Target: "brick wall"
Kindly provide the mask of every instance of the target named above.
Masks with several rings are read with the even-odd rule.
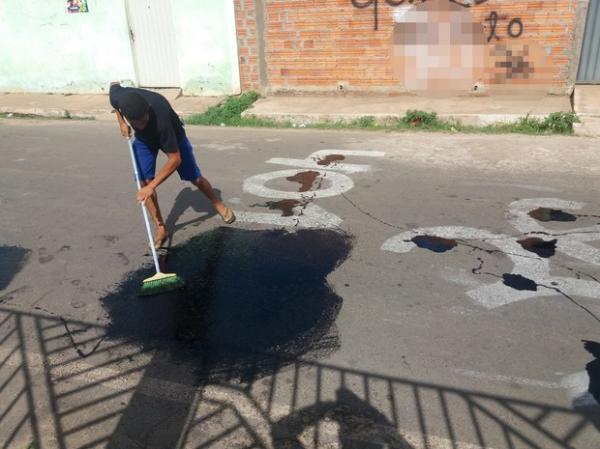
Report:
[[[254,0],[234,0],[238,46],[241,86],[242,91],[246,91],[253,90],[258,91],[261,89],[260,80],[259,58],[258,54],[256,13]]]
[[[356,8],[350,0],[263,0],[264,16],[264,53],[268,88],[273,91],[336,91],[341,84],[348,91],[393,92],[428,90],[463,90],[523,85],[557,91],[566,90],[572,38],[574,34],[575,4],[572,0],[517,0],[483,0],[479,5],[472,1],[429,0],[392,6],[385,0],[371,0],[370,7]],[[236,0],[242,84],[244,89],[259,87],[259,78],[256,17],[254,0]],[[367,4],[370,0],[354,0],[358,4]]]

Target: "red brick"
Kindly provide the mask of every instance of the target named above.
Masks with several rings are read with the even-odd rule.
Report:
[[[264,30],[264,53],[270,87],[303,88],[311,86],[336,88],[338,81],[343,80],[360,89],[387,88],[399,88],[399,80],[394,78],[393,61],[393,8],[383,1],[379,1],[379,31],[374,31],[374,7],[359,9],[352,6],[350,0],[263,0],[265,25]],[[490,0],[468,9],[474,20],[484,26],[486,39],[490,30],[488,17],[492,11],[497,12],[499,19],[495,30],[502,40],[489,42],[489,52],[495,44],[505,45],[514,52],[526,45],[535,48],[537,53],[548,56],[546,62],[535,61],[535,73],[529,78],[509,78],[503,83],[518,85],[566,85],[570,61],[569,55],[574,34],[575,2],[568,0],[521,0],[517,3],[503,0]],[[238,30],[242,84],[244,89],[258,82],[258,41],[254,0],[234,0]],[[486,68],[483,81],[490,84],[498,83],[497,77],[506,78],[506,69],[493,66],[502,57],[488,57],[490,66]],[[514,18],[519,18],[523,24],[523,34],[518,38],[510,38],[507,33],[508,23]],[[547,47],[551,47],[550,55],[545,54]]]

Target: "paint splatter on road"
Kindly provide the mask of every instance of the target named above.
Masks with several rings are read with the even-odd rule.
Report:
[[[279,210],[282,212],[281,217],[289,217],[294,215],[293,209],[298,206],[304,205],[302,201],[291,199],[285,199],[278,201],[269,201],[264,204],[254,204],[249,207],[266,207],[270,210]]]
[[[502,277],[504,285],[520,291],[526,290],[531,291],[537,291],[538,284],[534,281],[521,275],[516,274],[504,273]]]
[[[323,166],[328,166],[334,163],[345,160],[345,156],[338,154],[333,154],[329,155],[325,156],[327,157],[322,158],[317,161],[317,164]]]
[[[296,174],[296,175],[285,178],[289,181],[293,182],[297,182],[301,184],[301,186],[298,191],[301,192],[305,192],[310,190],[320,173],[316,171],[311,170],[307,171],[304,171]]]
[[[549,258],[555,255],[556,251],[556,246],[557,240],[555,239],[548,241],[538,238],[534,237],[530,237],[516,241],[526,250],[532,252],[543,258]]]
[[[325,278],[350,254],[352,239],[345,234],[329,230],[302,230],[291,234],[282,230],[253,231],[222,227],[195,237],[185,244],[170,251],[169,270],[178,273],[187,283],[182,290],[159,296],[141,299],[135,296],[142,279],[148,275],[147,269],[132,273],[115,292],[102,300],[111,318],[110,336],[132,338],[149,345],[176,345],[171,352],[178,358],[194,353],[203,376],[210,377],[228,376],[253,377],[274,371],[274,359],[278,366],[307,355],[317,356],[338,349],[339,343],[334,324],[343,300],[331,288]]]
[[[561,210],[547,208],[545,207],[541,207],[534,210],[530,211],[528,215],[537,220],[543,222],[555,221],[562,222],[573,222],[577,220],[577,216],[565,212]]]
[[[420,248],[427,249],[437,253],[442,253],[451,250],[457,246],[456,240],[443,238],[429,235],[418,235],[411,239],[412,242]]]

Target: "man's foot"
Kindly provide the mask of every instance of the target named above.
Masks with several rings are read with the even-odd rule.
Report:
[[[156,250],[160,250],[168,239],[169,238],[169,234],[165,226],[159,226],[157,229],[155,237],[155,248]]]
[[[232,209],[227,207],[224,207],[224,209],[220,211],[218,211],[221,216],[223,220],[226,224],[230,224],[234,222],[236,219],[235,215]]]

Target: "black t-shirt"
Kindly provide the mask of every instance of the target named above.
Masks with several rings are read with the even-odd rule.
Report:
[[[142,89],[123,87],[117,84],[110,86],[109,96],[110,102],[114,109],[120,110],[119,101],[125,92],[133,91],[141,95],[150,104],[149,113],[149,121],[146,127],[142,130],[135,129],[135,137],[141,140],[149,146],[152,150],[156,151],[160,149],[166,153],[176,152],[179,149],[178,140],[186,136],[181,120],[172,108],[168,101],[160,94]]]

